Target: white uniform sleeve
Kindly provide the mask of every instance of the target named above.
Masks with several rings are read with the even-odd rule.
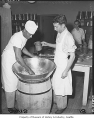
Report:
[[[71,32],[72,36],[74,34],[74,30],[72,30]]]
[[[67,52],[75,52],[76,47],[77,48],[75,44],[75,42],[72,36],[69,36],[67,39]]]
[[[22,42],[21,38],[16,36],[15,34],[11,39],[13,46],[14,46],[18,48],[22,48]]]

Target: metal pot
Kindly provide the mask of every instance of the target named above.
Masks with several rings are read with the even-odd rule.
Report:
[[[43,81],[49,77],[51,75],[55,68],[55,63],[48,59],[42,58],[25,58],[24,61],[27,65],[28,66],[33,70],[35,74],[33,75],[29,75],[29,73],[26,73],[24,70],[24,69],[18,62],[14,63],[12,69],[14,73],[15,73],[17,77],[25,82],[30,82],[31,83],[32,82],[33,83],[37,81],[38,82]]]

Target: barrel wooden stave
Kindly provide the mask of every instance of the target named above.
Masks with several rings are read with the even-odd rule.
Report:
[[[47,80],[46,81],[42,83],[30,84],[25,83],[19,80],[18,87],[18,89],[16,93],[17,101],[17,103],[19,110],[23,110],[21,111],[27,110],[28,115],[29,113],[32,114],[49,114],[51,109],[52,101],[52,88],[50,79],[49,79]]]

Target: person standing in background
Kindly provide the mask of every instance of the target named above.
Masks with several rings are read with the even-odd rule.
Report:
[[[35,22],[30,20],[26,22],[25,27],[22,31],[20,31],[14,34],[13,35],[10,39],[7,45],[3,51],[2,56],[2,64],[1,62],[2,68],[2,86],[5,91],[6,100],[7,106],[9,113],[14,113],[14,114],[19,112],[20,111],[15,108],[15,93],[17,89],[18,78],[17,77],[13,72],[12,69],[12,65],[16,62],[17,62],[22,66],[24,67],[26,71],[30,74],[34,74],[32,70],[26,65],[22,57],[22,52],[28,56],[30,57],[34,57],[34,55],[32,54],[24,47],[28,39],[32,37],[33,33],[34,35],[38,27],[35,23]]]
[[[75,43],[78,48],[79,49],[83,47],[81,46],[85,44],[85,33],[83,29],[79,27],[80,25],[80,24],[79,20],[75,20],[74,23],[74,28],[71,33],[72,33],[73,37],[75,41]]]
[[[56,30],[57,31],[56,44],[53,44],[42,41],[44,42],[41,42],[43,47],[44,46],[48,46],[54,48],[55,48],[55,54],[54,61],[56,65],[56,69],[53,75],[52,81],[52,85],[55,97],[55,100],[54,98],[56,105],[57,103],[57,111],[54,113],[58,114],[62,114],[65,109],[67,106],[67,97],[68,95],[72,95],[72,82],[71,67],[74,61],[75,57],[75,50],[76,48],[74,40],[72,35],[68,30],[66,26],[67,22],[66,16],[64,15],[59,15],[55,17],[53,21],[54,30]]]

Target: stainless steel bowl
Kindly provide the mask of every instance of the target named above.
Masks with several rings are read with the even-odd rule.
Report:
[[[25,58],[24,61],[27,65],[28,66],[33,70],[35,74],[33,75],[31,75],[25,71],[25,69],[17,62],[13,64],[12,69],[13,71],[19,79],[24,81],[25,82],[39,82],[44,80],[50,76],[54,70],[55,68],[55,63],[48,59],[43,58],[39,58],[35,57],[36,58]]]

